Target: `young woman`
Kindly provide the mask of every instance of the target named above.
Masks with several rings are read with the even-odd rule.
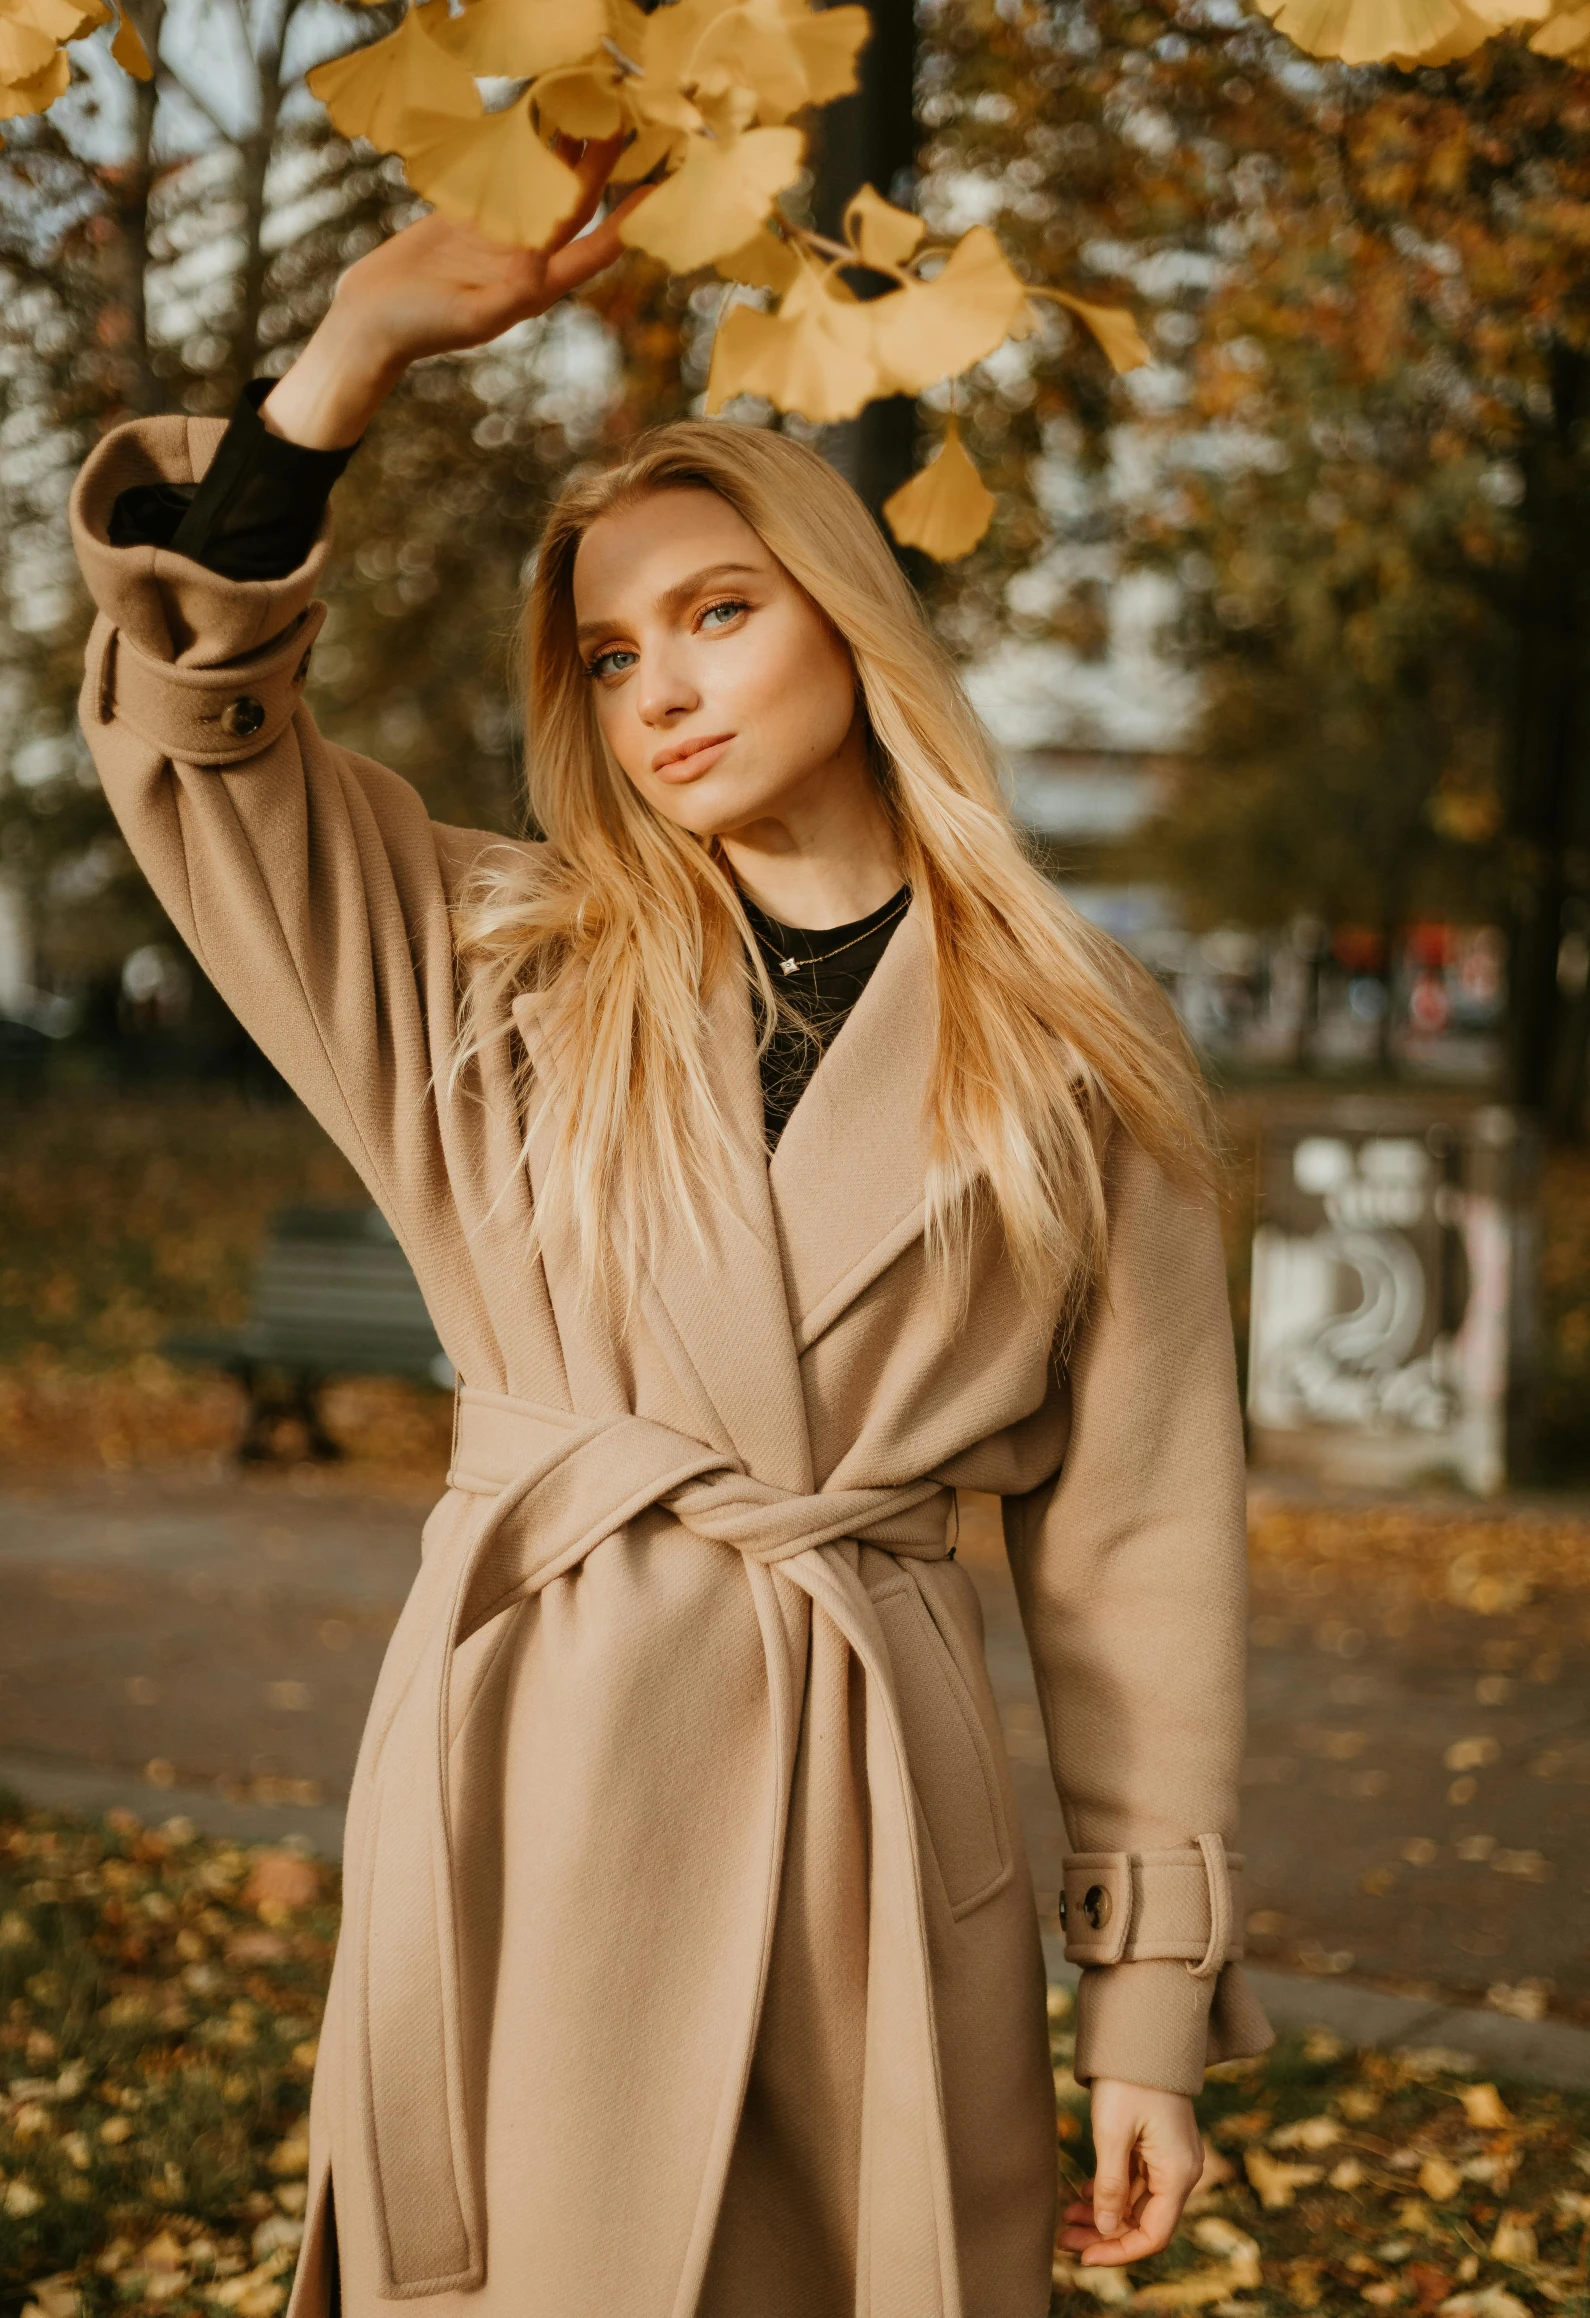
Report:
[[[1040,1945],[971,1585],[953,1560],[953,1489],[999,1494],[1068,1828],[1067,1953],[1082,1966],[1076,2072],[1092,2089],[1098,2180],[1062,2229],[1083,2262],[1127,2262],[1165,2244],[1202,2163],[1190,2102],[1207,2060],[1262,2050],[1269,2030],[1242,1986],[1235,1818],[1243,1662],[1243,1466],[1220,1249],[1194,1067],[1145,980],[1023,860],[974,718],[870,517],[818,456],[773,433],[719,424],[667,427],[563,493],[542,540],[529,614],[531,844],[436,826],[404,782],[324,740],[303,706],[330,480],[410,360],[483,342],[587,278],[618,252],[611,219],[586,233],[611,155],[591,151],[582,214],[549,252],[509,253],[431,218],[355,265],[302,359],[228,428],[170,417],[121,428],[87,462],[73,504],[79,551],[98,604],[82,717],[126,836],[202,967],[356,1166],[403,1240],[461,1380],[453,1464],[372,1707],[348,1815],[346,1917],[314,2086],[312,2192],[294,2311],[368,2318],[394,2297],[493,2318],[1039,2318],[1049,2303],[1057,2160]]]

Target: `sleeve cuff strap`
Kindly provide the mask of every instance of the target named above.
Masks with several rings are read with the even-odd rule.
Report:
[[[219,769],[260,756],[284,731],[300,704],[314,642],[326,617],[326,605],[314,602],[285,633],[260,651],[219,667],[177,666],[152,658],[102,617],[91,642],[83,708],[101,725],[122,724],[167,759]]]
[[[1084,1966],[1110,1966],[1139,1961],[1181,1961],[1198,1980],[1213,1980],[1225,1963],[1242,1958],[1242,1856],[1228,1854],[1219,1835],[1202,1835],[1194,1845],[1137,1853],[1096,1851],[1074,1854],[1064,1862],[1060,1907],[1067,1959]]]

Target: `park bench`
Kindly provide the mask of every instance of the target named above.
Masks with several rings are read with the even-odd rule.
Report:
[[[255,1273],[249,1317],[238,1329],[183,1332],[161,1347],[168,1357],[190,1364],[217,1367],[239,1378],[248,1394],[248,1412],[237,1454],[244,1461],[265,1461],[277,1454],[277,1434],[288,1422],[302,1427],[309,1456],[329,1461],[342,1453],[323,1425],[319,1399],[325,1383],[342,1376],[391,1376],[450,1389],[455,1379],[407,1260],[386,1219],[374,1208],[293,1207],[274,1216]]]

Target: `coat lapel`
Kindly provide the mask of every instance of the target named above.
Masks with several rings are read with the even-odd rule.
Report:
[[[699,1237],[681,1219],[652,1256],[648,1315],[689,1398],[717,1418],[716,1445],[730,1446],[758,1477],[796,1491],[813,1486],[798,1358],[922,1231],[927,1147],[926,1101],[935,1037],[931,947],[915,905],[893,936],[861,997],[799,1100],[768,1165],[749,986],[740,973],[725,973],[707,1004],[708,1063],[731,1143],[728,1194],[712,1201]],[[594,1340],[593,1320],[579,1299],[573,1245],[549,1231],[542,1251],[571,1383],[583,1414],[609,1407],[620,1365]],[[514,1004],[515,1021],[545,1086],[552,1078],[533,1000]],[[531,1127],[532,1186],[540,1200],[548,1136]]]
[[[936,1032],[931,945],[921,913],[914,903],[886,948],[856,1005],[800,1098],[773,1156],[768,1178],[796,1347],[804,1352],[923,1230],[928,1137],[926,1107]]]
[[[798,1492],[811,1488],[810,1444],[768,1182],[760,1084],[748,991],[742,976],[725,974],[708,1003],[708,1067],[730,1138],[729,1195],[711,1200],[697,1236],[683,1218],[671,1226],[648,1263],[647,1316],[685,1393],[717,1426],[703,1425],[703,1436],[731,1449],[761,1479]],[[593,1333],[593,1318],[579,1300],[574,1251],[565,1236],[549,1234],[544,1254],[561,1335]],[[513,1009],[520,1032],[545,1082],[547,1057],[533,1002],[519,1000]],[[539,1198],[548,1137],[532,1130],[530,1149],[533,1187]],[[565,1350],[572,1381],[581,1364]]]

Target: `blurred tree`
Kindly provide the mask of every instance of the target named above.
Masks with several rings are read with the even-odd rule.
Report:
[[[974,199],[1036,266],[1133,286],[1152,308],[1159,363],[1108,401],[1078,365],[1062,375],[1054,336],[985,370],[971,431],[1008,490],[1001,524],[956,583],[951,629],[977,650],[1015,631],[1099,651],[1104,593],[1125,568],[1148,562],[1179,581],[1182,650],[1204,678],[1203,745],[1156,850],[1202,915],[1274,926],[1298,908],[1394,928],[1424,909],[1495,911],[1512,935],[1512,1086],[1563,1131],[1584,1132],[1590,787],[1585,760],[1586,605],[1577,566],[1586,491],[1583,349],[1590,322],[1590,99],[1579,77],[1502,41],[1464,66],[1414,74],[1313,66],[1251,19],[1155,0],[933,0],[923,202],[958,220]]]
[[[79,86],[44,118],[8,123],[0,163],[0,700],[7,742],[0,763],[0,874],[29,911],[43,980],[69,987],[113,978],[127,952],[165,929],[113,826],[74,726],[87,607],[65,537],[64,506],[73,471],[96,435],[132,413],[224,413],[248,377],[283,371],[323,312],[341,269],[415,211],[400,168],[334,136],[299,84],[320,56],[391,28],[395,9],[340,10],[317,0],[246,0],[229,15],[210,0],[132,0],[158,76],[140,87],[109,65],[102,35],[71,49]],[[394,400],[338,492],[343,540],[327,584],[333,614],[315,661],[314,702],[332,732],[415,777],[440,816],[504,828],[517,825],[518,723],[508,649],[520,576],[546,498],[570,463],[608,437],[685,407],[685,360],[705,323],[653,262],[634,258],[583,299],[476,358],[424,365]]]
[[[201,0],[144,0],[133,10],[158,71],[146,85],[129,81],[110,63],[103,34],[74,48],[75,88],[48,116],[8,124],[0,166],[0,674],[7,712],[4,776],[0,778],[0,863],[29,913],[44,979],[71,984],[112,975],[129,949],[160,931],[159,914],[115,833],[75,727],[75,697],[88,610],[65,535],[65,501],[74,469],[97,434],[131,414],[224,411],[256,368],[281,368],[322,311],[339,268],[382,233],[404,195],[399,178],[356,156],[294,91],[304,68],[357,30],[357,22],[302,0],[260,0],[227,16]]]

